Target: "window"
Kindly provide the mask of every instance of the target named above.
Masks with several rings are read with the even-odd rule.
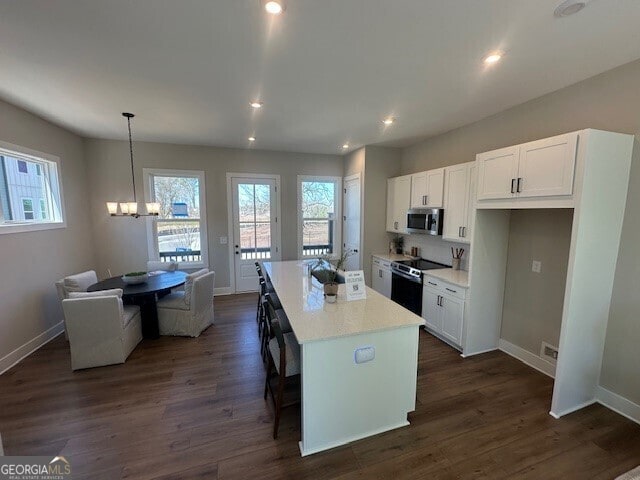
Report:
[[[145,182],[147,201],[158,202],[160,206],[159,216],[149,218],[149,259],[167,262],[176,261],[186,266],[208,266],[205,203],[204,172],[144,169]]]
[[[46,220],[47,218],[47,211],[46,200],[42,198],[41,198],[39,204],[40,202],[40,211],[41,219]]]
[[[337,220],[341,218],[341,189],[342,181],[341,177],[320,177],[298,176],[298,249],[300,258],[327,255],[334,256],[340,253],[340,224]]]
[[[33,201],[31,198],[23,198],[22,200],[23,214],[23,218],[26,220],[33,220],[34,218]]]
[[[21,147],[0,142],[0,234],[65,227],[61,188],[59,180],[58,165],[59,160],[55,157],[26,149]]]

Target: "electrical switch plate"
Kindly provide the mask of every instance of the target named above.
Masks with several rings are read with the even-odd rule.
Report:
[[[541,271],[541,261],[533,260],[532,265],[532,271],[536,273],[540,273]]]
[[[354,355],[354,359],[356,364],[365,363],[371,361],[375,358],[375,348],[372,346],[367,346],[365,347],[360,347],[355,349]]]
[[[225,245],[228,243],[228,238],[226,236],[222,236],[221,238],[220,236],[220,244]]]

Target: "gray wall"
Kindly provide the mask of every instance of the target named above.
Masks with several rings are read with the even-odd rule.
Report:
[[[360,172],[364,192],[361,216],[362,222],[362,267],[367,285],[371,285],[371,255],[375,253],[387,253],[390,237],[386,232],[386,206],[387,178],[399,175],[400,168],[401,150],[396,148],[366,146],[348,154],[344,157],[345,163],[344,168],[345,176]]]
[[[589,127],[638,135],[640,129],[640,61],[636,61],[510,109],[480,121],[432,138],[403,150],[402,174],[474,160],[476,153]],[[640,323],[637,316],[640,311],[640,297],[636,292],[640,276],[640,147],[636,139],[628,197],[607,333],[601,380],[602,386],[640,404],[640,378],[636,369],[640,362]]]
[[[62,320],[62,314],[54,283],[58,278],[94,267],[93,238],[91,233],[90,210],[87,206],[89,195],[87,187],[82,138],[12,105],[0,101],[0,140],[57,156],[61,159],[61,175],[66,211],[67,228],[0,235],[0,263],[2,271],[2,287],[0,291],[0,359],[44,332]]]
[[[558,347],[571,237],[573,209],[535,209],[533,210],[515,210],[511,211],[507,266],[501,335],[502,338],[538,356],[542,340]],[[532,272],[532,260],[542,261],[541,273]]]
[[[142,168],[155,168],[201,170],[205,172],[207,219],[210,268],[216,270],[216,289],[230,286],[230,269],[227,245],[220,244],[219,238],[226,235],[232,242],[232,232],[228,232],[227,217],[227,193],[226,172],[276,174],[281,175],[281,196],[282,260],[297,259],[297,175],[320,175],[343,176],[343,160],[341,156],[307,154],[139,142],[134,142],[137,192],[143,192]],[[92,139],[85,142],[89,173],[88,182],[91,193],[91,206],[96,244],[97,266],[102,273],[109,267],[114,275],[128,271],[144,268],[148,259],[146,223],[144,219],[112,218],[108,216],[105,205],[107,200],[125,200],[131,196],[131,183],[128,144],[121,141],[99,140]]]

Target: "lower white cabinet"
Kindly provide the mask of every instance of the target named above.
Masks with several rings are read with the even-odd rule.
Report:
[[[392,279],[390,265],[390,261],[384,260],[377,257],[372,257],[372,282],[371,288],[388,298],[391,298],[391,289]]]
[[[425,323],[428,330],[456,346],[460,347],[462,343],[462,337],[465,307],[466,289],[443,281],[433,277],[425,276],[424,280],[423,295],[422,316],[425,320]]]

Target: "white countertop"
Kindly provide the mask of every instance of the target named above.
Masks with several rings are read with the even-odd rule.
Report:
[[[468,288],[469,286],[468,272],[463,270],[454,270],[450,268],[446,268],[442,269],[424,270],[423,273],[426,276],[432,276],[444,281],[451,283],[463,288]]]
[[[340,285],[336,304],[329,304],[324,301],[322,285],[314,278],[309,277],[304,260],[279,262],[264,262],[264,267],[289,319],[294,333],[299,343],[303,343],[384,330],[423,325],[423,319],[370,288],[366,287],[367,299],[347,302],[344,283]]]
[[[402,254],[386,253],[382,253],[384,254],[372,254],[372,256],[383,260],[390,261],[396,261],[409,260],[418,258],[420,257],[414,257]]]

